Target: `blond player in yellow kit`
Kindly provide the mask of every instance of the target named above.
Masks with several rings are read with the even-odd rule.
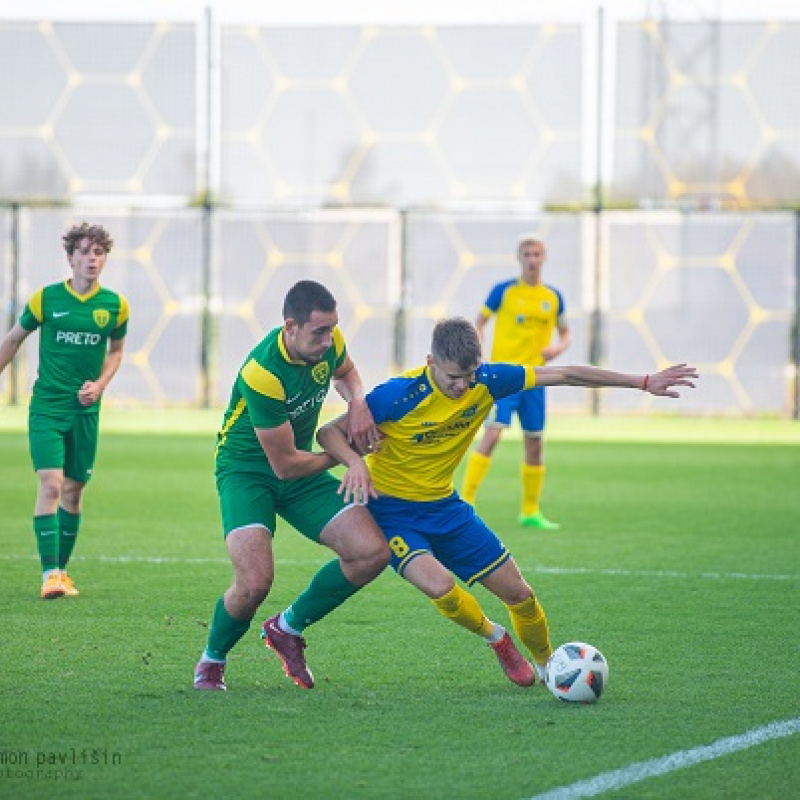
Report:
[[[566,350],[571,341],[563,297],[559,291],[541,282],[542,270],[546,255],[545,243],[534,234],[521,237],[518,246],[518,258],[521,268],[520,277],[497,284],[490,293],[476,320],[478,333],[483,340],[486,324],[496,316],[490,361],[497,363],[513,363],[531,367],[538,367],[550,362]],[[548,530],[558,529],[559,525],[547,519],[540,510],[539,502],[544,480],[543,441],[546,413],[545,387],[538,386],[498,400],[486,423],[482,439],[468,459],[461,491],[462,498],[474,506],[479,487],[490,465],[491,456],[504,431],[511,423],[514,413],[518,416],[524,439],[524,462],[521,466],[521,503],[519,521],[521,525]],[[558,342],[552,343],[554,331]]]

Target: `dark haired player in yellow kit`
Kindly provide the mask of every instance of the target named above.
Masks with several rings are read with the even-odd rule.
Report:
[[[546,364],[566,350],[571,342],[563,297],[559,291],[542,283],[541,274],[546,255],[545,243],[535,235],[529,234],[520,238],[517,255],[521,268],[521,277],[495,285],[476,319],[476,327],[480,336],[493,314],[496,318],[491,355],[492,361],[513,363],[536,367]],[[540,510],[539,503],[544,479],[543,440],[546,412],[545,388],[537,386],[498,400],[486,424],[483,437],[468,459],[461,491],[462,498],[474,506],[479,486],[489,467],[492,454],[504,431],[510,424],[514,413],[518,416],[524,439],[524,461],[520,470],[521,486],[520,525],[548,530],[558,529],[559,525],[547,519]],[[551,344],[554,330],[558,335],[557,343]]]
[[[126,298],[99,285],[99,280],[113,243],[104,227],[85,223],[71,227],[62,239],[74,275],[70,279],[39,289],[28,301],[19,320],[0,342],[0,374],[12,360],[27,337],[39,327],[40,331],[38,372],[30,400],[28,428],[31,459],[39,480],[33,522],[43,573],[42,599],[52,599],[79,594],[65,570],[74,547],[81,520],[82,493],[92,474],[98,440],[100,397],[120,366],[129,313]]]

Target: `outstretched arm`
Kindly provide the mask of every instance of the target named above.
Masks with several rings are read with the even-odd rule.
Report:
[[[693,380],[698,378],[696,368],[682,364],[672,366],[652,374],[629,374],[588,366],[555,366],[535,368],[536,386],[552,386],[565,385],[600,388],[605,387],[634,388],[642,390],[657,396],[674,397],[681,396],[673,387],[684,386],[694,388]]]
[[[349,503],[351,496],[354,502],[366,503],[369,497],[374,497],[378,496],[365,463],[359,453],[354,450],[348,440],[347,433],[347,415],[343,415],[321,427],[316,434],[317,441],[329,456],[347,467],[347,471],[343,477],[338,492],[344,495],[344,501]]]

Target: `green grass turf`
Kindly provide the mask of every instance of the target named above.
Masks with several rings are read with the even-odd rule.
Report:
[[[610,686],[598,705],[578,708],[556,702],[543,687],[520,689],[504,680],[491,654],[473,637],[440,618],[426,600],[390,572],[306,634],[318,688],[306,693],[286,679],[276,658],[262,647],[257,623],[231,655],[226,694],[193,692],[192,669],[205,641],[211,608],[231,577],[219,529],[209,435],[104,435],[71,572],[82,593],[76,600],[38,601],[38,574],[30,517],[35,486],[23,433],[0,433],[2,668],[0,699],[0,797],[40,798],[525,798],[640,761],[663,756],[800,715],[797,630],[800,547],[798,543],[800,448],[780,445],[700,444],[699,426],[679,443],[584,441],[558,436],[549,444],[545,512],[564,526],[559,533],[526,532],[516,527],[519,441],[503,441],[482,491],[480,511],[508,545],[546,608],[554,644],[578,638],[600,646],[610,664]],[[631,798],[774,798],[795,796],[800,780],[797,735],[626,787],[613,796]],[[256,622],[285,606],[324,560],[324,551],[284,527],[277,533],[277,583]],[[480,588],[476,592],[490,616],[506,623],[502,605]],[[72,778],[57,781],[46,771],[70,769]]]

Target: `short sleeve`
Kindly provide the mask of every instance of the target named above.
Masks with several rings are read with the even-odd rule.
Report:
[[[39,289],[27,302],[19,319],[20,326],[29,331],[33,331],[42,324],[44,320],[43,303],[43,290]]]
[[[285,401],[286,397],[283,385],[275,375],[251,358],[242,368],[238,377],[241,392],[247,405],[249,416],[254,428],[276,428],[289,420],[286,408]]]
[[[127,335],[127,331],[129,315],[129,305],[125,297],[118,295],[120,304],[120,307],[117,318],[117,324],[111,333],[109,338],[116,340],[122,339]]]
[[[477,381],[485,385],[495,400],[511,395],[535,385],[535,372],[530,369],[530,377],[526,368],[520,365],[500,363],[496,364],[482,364],[476,373]],[[529,380],[533,380],[533,384],[527,385]]]
[[[335,371],[344,364],[347,357],[347,350],[344,337],[338,326],[333,329],[333,344],[336,356],[334,370]]]

